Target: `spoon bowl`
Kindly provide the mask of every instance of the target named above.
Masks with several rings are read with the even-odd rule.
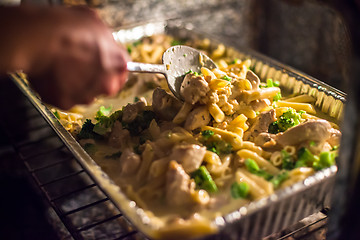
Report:
[[[181,45],[177,45],[169,48],[165,51],[162,57],[162,64],[149,64],[134,62],[128,62],[127,67],[128,71],[135,72],[157,73],[161,73],[166,77],[169,88],[176,97],[182,100],[180,93],[180,87],[185,75],[190,71],[197,72],[201,72],[201,67],[205,67],[211,69],[217,68],[216,64],[207,56],[198,50],[190,47]]]

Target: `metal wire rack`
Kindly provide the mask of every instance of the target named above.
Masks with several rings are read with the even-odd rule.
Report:
[[[5,109],[4,117],[0,123],[5,130],[15,150],[23,162],[28,173],[34,181],[34,185],[46,201],[56,218],[52,224],[62,239],[136,239],[143,236],[134,229],[130,227],[126,219],[74,157],[70,151],[27,98],[20,92],[14,84],[9,81],[9,86],[1,89],[1,102],[11,102],[12,106]],[[327,216],[325,211],[319,215],[281,232],[272,234],[266,240],[279,239],[324,239],[312,237],[314,232],[325,232]]]

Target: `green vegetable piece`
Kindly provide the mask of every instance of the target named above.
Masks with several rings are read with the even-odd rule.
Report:
[[[250,188],[248,184],[245,182],[239,182],[241,183],[234,182],[231,186],[230,190],[231,194],[231,195],[234,199],[243,198],[247,198],[249,193]]]
[[[312,147],[316,146],[316,142],[314,141],[310,141],[309,146]]]
[[[60,119],[60,115],[58,111],[56,109],[54,113],[53,111],[53,113],[57,119]]]
[[[86,143],[84,146],[84,150],[90,155],[93,155],[97,150],[95,145],[90,143]]]
[[[306,164],[306,166],[312,166],[314,163],[319,161],[319,158],[311,153],[310,150],[304,147],[304,148],[299,149],[298,154],[298,161],[300,161],[300,162],[298,165],[302,164],[301,162],[302,162]]]
[[[266,82],[266,87],[274,87],[274,83],[272,79],[267,79]]]
[[[331,149],[331,151],[335,151],[339,149],[339,145],[335,146]]]
[[[193,75],[198,76],[201,75],[197,72],[195,72],[191,70],[189,70],[189,71],[185,73],[185,75],[190,74],[195,74]]]
[[[105,127],[104,125],[98,123],[96,124],[95,125],[93,129],[94,132],[98,134],[103,136],[110,131],[110,129]]]
[[[296,161],[294,168],[307,167],[307,166],[306,162],[302,160],[297,160],[299,161]]]
[[[273,176],[265,171],[259,168],[258,164],[253,160],[251,159],[246,159],[245,162],[244,161],[246,167],[249,172],[258,176],[262,177],[266,180],[270,180]]]
[[[289,153],[284,150],[281,150],[282,162],[282,168],[285,169],[289,170],[293,169],[295,165],[294,161],[292,157]]]
[[[222,140],[217,141],[211,142],[206,145],[207,146],[207,150],[211,151],[219,155],[222,154],[227,154],[231,153],[232,149],[232,145]]]
[[[221,78],[221,79],[229,81],[233,80],[229,77],[230,76],[225,75]]]
[[[218,189],[210,174],[206,168],[205,166],[200,166],[200,168],[195,171],[191,174],[191,178],[193,178],[198,188],[203,189],[211,193],[214,193],[218,191]]]
[[[130,55],[132,51],[132,47],[131,46],[127,46],[127,50]]]
[[[135,121],[133,121],[129,123],[122,122],[124,128],[128,130],[132,134],[130,135],[134,135],[138,136],[143,130],[148,128],[150,124],[150,123],[155,117],[156,116],[154,112],[149,110],[147,110],[138,114],[134,120]]]
[[[258,165],[254,160],[250,159],[246,159],[245,161],[245,165],[248,171],[252,173],[257,173],[260,169]]]
[[[171,46],[182,45],[183,45],[183,41],[179,40],[172,40],[171,42]]]
[[[101,136],[93,131],[95,125],[92,123],[90,119],[86,119],[86,120],[83,125],[80,131],[80,132],[77,137],[80,139],[97,139],[101,137]]]
[[[132,43],[133,46],[137,46],[141,44],[141,40],[139,40]]]
[[[269,125],[268,132],[273,134],[277,134],[277,133],[281,132],[279,127],[278,125],[278,121],[276,121],[274,122]]]
[[[141,99],[139,97],[135,96],[134,98],[134,102],[137,102]]]
[[[273,97],[273,101],[275,102],[280,100],[282,97],[282,96],[280,92],[278,93]]]
[[[297,113],[294,109],[289,109],[289,110],[281,115],[278,120],[270,124],[268,130],[269,133],[277,134],[277,133],[286,131],[286,130],[299,124],[300,124],[301,117],[301,113]]]
[[[231,64],[235,64],[239,62],[241,62],[241,60],[237,58],[236,58],[231,62],[229,63]]]
[[[330,167],[331,166],[335,164],[335,153],[327,151],[325,152],[321,152],[319,156],[319,162],[315,162],[317,163],[313,166],[315,170],[319,170]]]
[[[202,137],[206,139],[208,139],[215,134],[214,133],[212,130],[205,130],[201,132]]]
[[[278,188],[282,182],[283,182],[289,178],[289,176],[288,171],[282,171],[284,172],[280,172],[277,176],[276,174],[270,181],[274,186],[274,188]]]
[[[95,118],[97,120],[104,116],[106,116],[110,115],[111,109],[112,111],[112,106],[110,106],[107,108],[103,106],[101,106],[97,112]]]
[[[268,181],[272,179],[273,177],[274,176],[265,171],[261,169],[257,172],[255,173],[254,174],[263,178]]]

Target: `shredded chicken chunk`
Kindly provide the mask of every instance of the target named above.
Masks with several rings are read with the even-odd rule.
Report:
[[[124,176],[128,176],[136,173],[136,172],[140,165],[141,160],[140,156],[128,148],[123,151],[119,160],[120,164],[120,175]]]
[[[170,156],[170,160],[175,160],[182,165],[185,171],[185,172],[190,173],[194,171],[199,168],[203,160],[206,150],[206,148],[195,144],[189,144],[185,145],[175,145]]]
[[[154,112],[161,118],[168,121],[172,120],[176,115],[180,109],[182,105],[182,104],[178,99],[173,96],[169,94],[164,90],[160,88],[158,88],[154,90],[152,104]]]
[[[210,88],[207,82],[204,78],[200,76],[196,76],[192,74],[187,74],[184,79],[181,86],[180,91],[181,96],[184,98],[185,102],[192,104],[192,105],[198,102],[202,104],[206,104],[208,100],[207,95],[207,94],[210,90]]]
[[[182,206],[190,205],[193,201],[192,196],[192,192],[194,192],[195,186],[195,182],[191,181],[190,177],[184,170],[180,164],[175,161],[171,161],[169,164],[168,170],[166,174],[166,201],[169,206],[177,207]]]
[[[275,111],[274,109],[268,110],[270,111],[260,113],[256,118],[254,123],[253,124],[244,135],[244,139],[252,141],[256,138],[259,134],[268,132],[268,128],[271,123],[275,121],[276,121],[275,116]]]
[[[109,145],[116,148],[123,148],[128,146],[131,140],[130,134],[128,130],[127,129],[123,129],[121,122],[117,121],[116,120],[113,127],[109,137]]]
[[[202,126],[206,126],[210,121],[211,120],[209,111],[207,107],[208,106],[203,106],[196,108],[190,112],[187,118],[186,119],[184,126],[185,129],[189,130],[193,130]]]
[[[290,145],[292,146],[296,146],[301,143],[308,141],[323,142],[331,137],[331,130],[332,128],[329,122],[325,120],[312,120],[310,119],[300,124],[285,131],[286,132],[276,134],[275,138],[276,142],[282,146]]]

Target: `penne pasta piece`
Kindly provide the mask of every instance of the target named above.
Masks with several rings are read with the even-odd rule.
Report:
[[[182,106],[176,116],[174,117],[173,122],[177,124],[179,124],[183,123],[186,119],[188,115],[191,111],[193,107],[190,103],[184,102]]]
[[[242,175],[244,175],[248,177],[248,178],[253,180],[257,185],[265,191],[267,195],[274,193],[274,189],[273,184],[267,181],[263,178],[254,174],[250,173],[250,172],[243,168],[239,168],[237,171],[242,173]]]
[[[243,141],[241,148],[242,149],[247,149],[252,151],[256,153],[260,156],[263,154],[263,149],[260,147],[255,145],[255,143],[248,141]]]
[[[290,107],[296,110],[297,111],[301,111],[301,110],[311,114],[316,114],[316,111],[312,104],[306,103],[299,103],[283,101],[280,100],[276,102],[279,107]]]
[[[302,180],[303,180],[309,176],[314,174],[314,169],[309,167],[299,167],[301,168],[296,168],[290,171],[289,174],[289,178],[282,183],[281,186],[282,188],[293,185],[293,184]]]
[[[208,150],[205,153],[203,161],[208,163],[211,164],[215,165],[220,166],[222,163],[219,156],[215,153]]]
[[[215,134],[219,134],[222,138],[225,141],[231,144],[233,148],[233,150],[237,150],[241,148],[242,143],[242,139],[238,134],[225,130],[213,127],[207,126],[205,126],[201,128],[203,132],[205,130],[210,130],[214,132]]]
[[[209,69],[205,67],[202,67],[201,70],[201,72],[204,76],[205,77],[209,76],[211,80],[214,79],[216,79],[216,75]]]
[[[285,146],[283,150],[290,154],[290,155],[294,156],[296,153],[296,148],[293,146]]]
[[[225,117],[225,114],[224,113],[217,104],[213,103],[211,104],[209,104],[209,111],[211,115],[214,119],[215,121],[219,123],[224,121]]]
[[[209,84],[210,89],[215,90],[220,90],[227,86],[228,84],[229,86],[229,81],[220,79],[212,79]]]
[[[260,156],[255,152],[251,151],[247,149],[242,149],[237,152],[238,157],[245,158],[245,159],[249,158],[255,161],[259,166],[261,168],[273,175],[278,174],[280,170],[274,166],[268,161],[262,157]]]
[[[263,197],[267,196],[267,194],[265,190],[258,185],[256,181],[244,174],[244,171],[240,171],[240,169],[238,169],[235,175],[236,181],[240,183],[241,182],[246,182],[249,186],[249,192],[251,196],[255,199],[259,199]]]
[[[316,101],[317,100],[313,97],[305,94],[303,95],[301,95],[285,99],[285,101],[290,102],[307,103],[312,103]]]

